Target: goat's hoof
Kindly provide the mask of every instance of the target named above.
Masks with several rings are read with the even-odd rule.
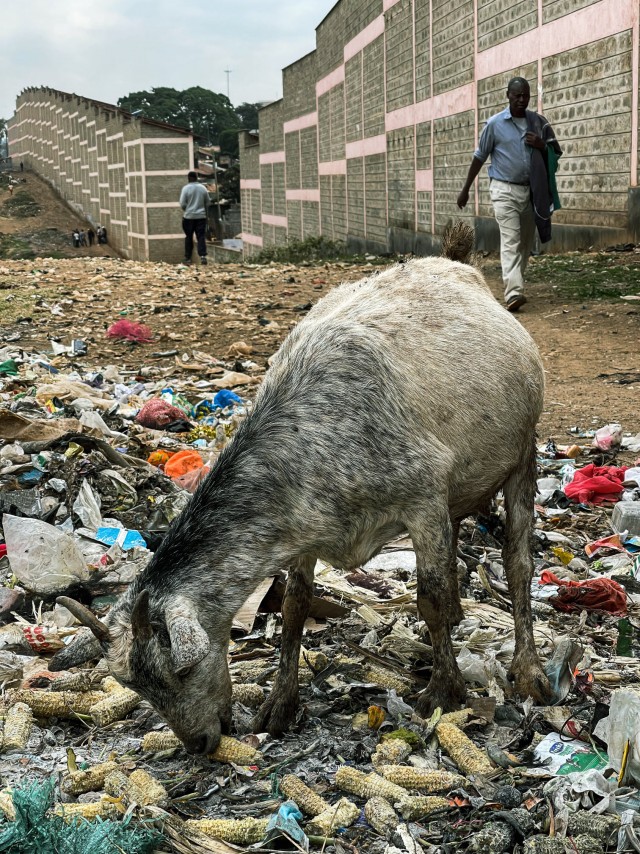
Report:
[[[466,699],[466,687],[461,675],[455,677],[448,673],[447,678],[440,676],[436,679],[432,676],[429,684],[419,697],[416,706],[417,713],[423,718],[428,719],[438,707],[444,712],[454,711],[460,708]]]
[[[274,689],[259,709],[253,721],[253,731],[258,732],[267,732],[273,736],[278,736],[287,731],[295,721],[298,707],[298,696],[283,695]]]
[[[521,666],[514,664],[509,673],[509,678],[514,684],[515,692],[523,699],[531,697],[536,704],[545,705],[553,701],[553,693],[548,679],[540,663],[528,663]]]

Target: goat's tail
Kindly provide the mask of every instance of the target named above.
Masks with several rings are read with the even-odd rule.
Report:
[[[449,220],[444,230],[442,238],[442,255],[451,260],[467,264],[473,264],[473,252],[475,240],[475,233],[472,227],[462,220],[457,220],[455,223]]]

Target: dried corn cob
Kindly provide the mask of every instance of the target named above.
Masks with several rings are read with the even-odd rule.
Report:
[[[61,816],[66,820],[71,820],[78,817],[88,820],[99,818],[110,818],[119,815],[123,810],[121,806],[111,798],[102,797],[99,801],[88,803],[62,803],[56,804],[53,810],[54,814]]]
[[[106,697],[91,707],[90,712],[92,719],[98,726],[103,727],[115,721],[122,719],[138,705],[141,701],[141,697],[134,691],[120,687],[118,691],[109,692]]]
[[[103,787],[105,779],[109,774],[117,769],[117,763],[113,761],[108,761],[97,765],[85,770],[77,770],[69,772],[63,776],[61,783],[61,788],[65,793],[76,795],[92,791],[99,791]]]
[[[73,718],[78,714],[88,715],[92,707],[106,696],[102,692],[93,691],[81,692],[53,692],[36,689],[18,689],[10,693],[12,701],[26,703],[31,709],[36,717],[48,718],[46,717]]]
[[[341,766],[337,771],[335,777],[335,783],[341,789],[364,798],[370,798],[376,796],[382,797],[393,805],[397,803],[402,804],[410,798],[409,791],[387,780],[375,773],[366,774],[348,766]]]
[[[399,807],[401,813],[404,819],[410,821],[415,821],[424,818],[433,813],[451,807],[449,802],[445,797],[431,796],[415,796],[409,798],[401,803]]]
[[[129,779],[130,789],[133,785],[144,796],[137,802],[144,806],[153,804],[162,806],[168,802],[169,798],[168,794],[164,786],[150,774],[143,769],[136,769],[130,774]]]
[[[411,754],[412,748],[409,744],[401,739],[393,738],[378,744],[374,753],[371,758],[374,766],[377,770],[381,766],[387,764],[396,765],[406,759]]]
[[[287,799],[293,800],[302,812],[308,815],[313,816],[319,815],[329,808],[330,804],[310,788],[302,781],[294,775],[285,775],[280,782],[280,789]]]
[[[29,706],[22,702],[17,702],[8,709],[4,729],[4,750],[23,750],[26,746],[30,736],[33,724],[33,717],[32,712]]]
[[[440,717],[440,722],[452,724],[462,728],[473,714],[473,710],[468,708],[461,710],[445,713]]]
[[[50,690],[54,692],[67,691],[82,692],[90,690],[92,684],[89,673],[86,670],[74,673],[64,673],[60,675],[51,682]]]
[[[0,810],[9,821],[15,821],[16,815],[15,806],[13,802],[13,791],[9,786],[0,791]]]
[[[486,754],[477,747],[473,743],[458,727],[450,723],[440,721],[436,726],[436,734],[442,747],[464,774],[492,774],[494,770]]]
[[[361,810],[354,804],[346,798],[342,798],[335,804],[331,805],[325,810],[314,818],[308,823],[307,828],[310,832],[323,836],[329,836],[341,828],[350,827],[358,818]]]
[[[102,691],[108,694],[115,693],[121,691],[126,690],[113,676],[109,675],[104,677],[101,681],[101,685]]]
[[[524,854],[565,854],[566,851],[564,841],[558,837],[548,837],[539,835],[528,838],[524,844]]]
[[[602,843],[606,843],[614,838],[620,826],[620,817],[617,815],[595,815],[591,813],[583,812],[570,812],[568,820],[567,834],[573,837],[582,834],[587,834],[597,839]]]
[[[233,685],[232,696],[232,701],[241,703],[250,708],[256,708],[261,705],[265,698],[265,693],[263,687],[254,683]]]
[[[474,834],[471,843],[471,850],[483,854],[505,854],[512,849],[515,833],[513,829],[504,822],[490,821],[478,832]]]
[[[154,731],[146,733],[142,740],[142,749],[146,752],[155,752],[184,747],[182,742],[172,731]]]
[[[264,659],[256,660],[245,660],[232,663],[230,668],[233,680],[239,683],[256,682],[266,673],[269,668],[274,666],[272,663]]]
[[[269,820],[249,817],[241,820],[233,819],[211,819],[189,820],[185,822],[185,830],[193,829],[211,837],[238,844],[251,844],[259,842],[264,838]]]
[[[604,849],[602,843],[592,835],[583,833],[571,837],[572,846],[575,846],[575,850],[580,852],[580,854],[602,854]]]
[[[411,682],[394,673],[393,671],[373,665],[367,665],[364,670],[364,678],[369,682],[371,682],[384,689],[395,690],[399,696],[403,696],[410,692],[411,688]]]
[[[120,770],[114,770],[105,777],[103,785],[104,791],[113,796],[116,797],[126,796],[130,787],[129,777]]]
[[[233,762],[240,765],[256,764],[262,760],[262,756],[261,752],[247,744],[230,737],[222,735],[218,746],[214,752],[207,757],[220,762]]]
[[[447,771],[429,770],[397,765],[381,765],[378,772],[388,780],[409,790],[427,793],[445,791],[461,786],[466,782],[464,777]]]
[[[399,823],[398,817],[388,801],[381,797],[373,797],[366,802],[364,812],[366,820],[376,832],[386,837],[396,830]]]
[[[329,663],[328,657],[322,652],[314,650],[308,650],[302,647],[300,652],[299,661],[299,667],[303,668],[305,667],[315,672],[318,672],[324,669]]]

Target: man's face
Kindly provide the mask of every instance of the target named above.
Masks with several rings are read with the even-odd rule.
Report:
[[[509,103],[511,115],[517,117],[524,117],[530,98],[530,88],[528,84],[514,83],[507,91],[507,95]]]

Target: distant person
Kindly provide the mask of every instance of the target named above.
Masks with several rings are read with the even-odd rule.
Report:
[[[20,161],[20,171],[23,172],[24,170],[24,165],[23,161]]]
[[[207,265],[207,253],[206,238],[209,204],[209,193],[203,185],[198,183],[196,171],[189,171],[188,176],[188,182],[182,189],[180,196],[180,205],[183,211],[182,227],[185,234],[185,256],[184,263],[190,264],[192,259],[194,232],[197,239],[197,249],[202,265]]]
[[[96,234],[91,226],[87,231],[88,244],[90,247],[94,245]]]
[[[80,234],[78,228],[75,228],[73,232],[72,233],[72,240],[74,248],[78,248],[80,245]]]
[[[555,165],[562,152],[551,127],[545,117],[527,109],[530,98],[530,85],[524,77],[514,77],[509,81],[507,91],[508,106],[502,111],[490,117],[482,133],[463,187],[457,198],[457,206],[462,210],[468,202],[470,188],[487,158],[491,158],[489,169],[490,196],[500,233],[500,251],[505,303],[508,311],[517,312],[527,301],[524,292],[524,273],[534,244],[536,225],[543,243],[551,238],[551,212],[560,206],[555,189]]]
[[[10,196],[14,195],[13,194],[14,186],[12,181],[9,181],[8,189],[9,191]]]
[[[87,242],[85,230],[81,230],[79,234],[80,240],[80,245],[83,246],[87,246]]]

